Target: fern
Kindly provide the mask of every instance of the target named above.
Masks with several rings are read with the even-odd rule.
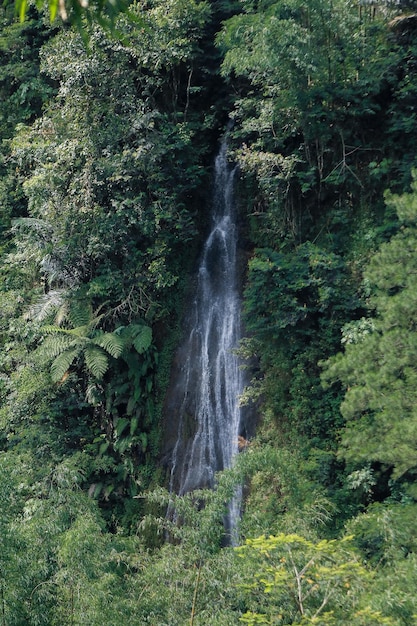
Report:
[[[95,378],[99,379],[103,377],[107,370],[109,365],[107,357],[105,353],[101,348],[91,345],[86,348],[84,353],[85,359],[85,363],[88,370],[92,373]]]
[[[80,326],[70,329],[64,329],[68,334],[78,338],[81,340],[84,339],[88,341],[90,340],[88,336],[88,335],[90,331],[90,327],[91,326],[88,325],[84,326]]]
[[[68,348],[74,347],[72,339],[67,335],[58,334],[54,334],[46,337],[39,349],[39,353],[46,357],[50,359],[54,359],[64,351],[70,349]]]
[[[144,353],[150,346],[152,342],[152,329],[147,326],[138,327],[138,332],[134,336],[133,341],[133,345],[137,352],[140,354]]]
[[[54,382],[59,382],[67,371],[74,361],[78,356],[81,350],[82,349],[78,346],[71,349],[66,350],[57,356],[53,362],[51,366],[51,377]]]
[[[120,357],[122,353],[126,346],[126,343],[124,339],[120,334],[112,333],[106,333],[96,336],[93,341],[97,345],[101,347],[109,354],[113,357],[116,358]]]
[[[77,356],[83,356],[87,370],[98,380],[107,372],[109,365],[109,356],[117,359],[124,353],[125,360],[132,346],[140,355],[152,345],[152,330],[148,326],[136,324],[118,328],[113,332],[104,332],[96,327],[104,315],[98,315],[98,310],[94,314],[91,306],[77,302],[71,304],[69,319],[73,328],[65,328],[55,325],[46,325],[42,331],[47,335],[39,351],[45,357],[53,360],[51,368],[51,374],[54,381],[59,381],[72,364]]]
[[[64,290],[50,290],[47,294],[43,294],[30,308],[26,316],[28,319],[32,319],[36,321],[41,322],[48,318],[52,313],[58,310],[57,316],[62,307],[65,307]]]
[[[72,334],[70,329],[59,327],[61,326],[51,325],[46,325],[42,327],[42,331],[47,334],[64,335],[70,336]]]
[[[72,326],[73,324],[74,329],[80,327],[90,327],[94,321],[93,312],[91,305],[87,305],[83,302],[79,300],[71,301],[69,316]]]

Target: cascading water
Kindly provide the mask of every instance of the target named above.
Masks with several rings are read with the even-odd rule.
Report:
[[[237,233],[233,187],[236,168],[231,166],[227,160],[227,145],[224,139],[216,159],[210,234],[205,243],[199,267],[195,298],[191,304],[188,337],[180,352],[178,359],[181,363],[170,403],[178,426],[177,438],[172,454],[171,489],[181,495],[198,488],[213,486],[215,472],[230,467],[234,456],[237,452],[240,421],[239,399],[243,384],[238,358],[234,352],[240,337],[240,303],[237,280]],[[239,508],[238,497],[229,505],[229,519],[227,525],[232,530],[235,526]]]

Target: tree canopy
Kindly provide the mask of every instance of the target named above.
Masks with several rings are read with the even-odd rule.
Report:
[[[416,499],[416,293],[417,195],[416,162],[417,23],[412,3],[276,0],[149,0],[145,2],[53,0],[48,4],[18,0],[0,7],[0,626],[119,626],[125,624],[230,626],[235,624],[405,626],[417,623]],[[202,489],[180,496],[170,492],[170,457],[177,417],[168,400],[184,355],[177,351],[194,294],[199,255],[209,227],[214,156],[223,133],[228,132],[228,159],[236,164],[234,193],[239,240],[237,259],[244,337],[238,349],[248,383],[240,400],[245,418],[234,466],[218,475],[213,490]],[[232,546],[224,524],[229,500],[242,493],[241,519]],[[187,429],[192,433],[194,415],[187,415]]]

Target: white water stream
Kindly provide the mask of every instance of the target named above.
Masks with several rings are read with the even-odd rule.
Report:
[[[227,147],[225,139],[215,160],[215,172],[211,218],[211,230],[205,243],[200,263],[195,298],[190,304],[190,316],[189,335],[181,352],[183,361],[176,385],[175,395],[178,406],[178,434],[172,457],[171,489],[183,494],[199,488],[213,486],[215,472],[231,467],[234,455],[238,452],[238,440],[240,421],[239,397],[243,387],[242,375],[237,357],[234,352],[240,337],[240,299],[238,294],[236,252],[237,248],[237,233],[233,186],[236,169],[227,160]],[[229,530],[235,528],[239,511],[238,498],[229,505]]]

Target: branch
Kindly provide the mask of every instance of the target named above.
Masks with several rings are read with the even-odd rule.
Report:
[[[193,598],[192,608],[190,622],[190,626],[193,626],[194,622],[196,604],[198,591],[199,587],[201,572],[201,561],[198,566],[197,578],[196,580]]]
[[[292,564],[296,579],[297,583],[297,588],[298,604],[301,615],[304,615],[303,599],[301,582],[301,578],[303,574],[308,566],[312,561],[312,559],[299,573],[292,556],[291,550],[289,550],[289,556]]]
[[[328,593],[326,591],[322,602],[322,603],[315,613],[313,617],[313,619],[317,617],[321,612],[328,602],[332,594],[332,590],[331,589],[329,591],[330,584],[330,580],[328,583],[327,589],[329,590]]]

